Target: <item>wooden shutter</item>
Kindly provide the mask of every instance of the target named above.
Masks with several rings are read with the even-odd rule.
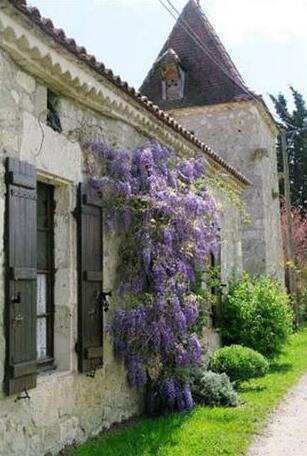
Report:
[[[28,390],[36,386],[36,294],[36,274],[37,262],[36,239],[37,203],[36,186],[36,171],[32,165],[8,157],[6,176],[7,187],[6,224],[6,237],[5,241],[6,253],[6,327],[7,353],[5,379],[5,386],[8,394],[13,394]]]
[[[79,361],[79,372],[85,372],[94,371],[103,365],[103,310],[102,302],[103,280],[103,239],[102,216],[102,199],[100,194],[88,184],[80,184],[78,191],[78,205],[76,214],[78,222],[78,277],[79,293],[78,326],[78,336],[77,349]]]

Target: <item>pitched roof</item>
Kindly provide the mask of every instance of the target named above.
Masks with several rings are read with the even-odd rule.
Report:
[[[94,55],[88,54],[86,48],[78,45],[74,39],[67,37],[63,29],[59,29],[55,27],[51,19],[42,17],[39,10],[35,7],[31,7],[27,5],[27,0],[7,0],[13,7],[24,15],[44,33],[49,36],[66,50],[75,56],[79,61],[84,63],[94,71],[106,78],[115,86],[125,93],[165,124],[201,150],[211,159],[225,169],[237,179],[245,185],[250,185],[250,181],[234,167],[230,165],[210,148],[200,140],[192,133],[181,125],[166,112],[162,110],[145,96],[113,73],[112,69],[107,69],[103,63],[97,61]]]
[[[161,107],[165,109],[171,109],[180,107],[208,105],[254,98],[255,96],[247,89],[241,76],[199,4],[198,0],[189,0],[178,19],[158,57],[143,83],[140,90]],[[185,73],[184,97],[179,100],[171,101],[162,99],[161,78],[161,73],[159,65],[160,58],[170,48],[177,54]],[[196,41],[200,41],[202,45],[198,45]],[[229,76],[225,75],[225,71]]]

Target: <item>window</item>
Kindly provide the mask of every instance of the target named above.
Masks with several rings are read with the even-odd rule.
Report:
[[[168,49],[162,56],[159,60],[159,64],[161,73],[162,81],[162,99],[165,100],[173,101],[182,99],[184,97],[185,71],[181,65],[180,60],[178,56],[173,49]]]
[[[58,99],[54,93],[52,93],[48,88],[47,90],[47,125],[53,129],[55,131],[59,133],[62,133],[62,129],[60,117],[58,111],[57,112]]]
[[[54,272],[54,235],[53,231],[54,227],[54,190],[52,186],[40,183],[38,183],[37,192],[37,360],[40,367],[53,364],[53,331],[54,309],[53,294]]]
[[[184,73],[178,65],[174,65],[169,67],[165,70],[164,76],[165,80],[165,95],[166,99],[171,101],[176,100],[183,98],[184,77]]]

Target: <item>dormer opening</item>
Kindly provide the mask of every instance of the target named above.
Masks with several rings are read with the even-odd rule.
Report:
[[[160,62],[159,61],[162,80],[162,99],[170,101],[182,99],[184,95],[184,91],[185,73],[183,69],[180,64],[179,59],[176,53],[171,49],[170,49],[161,57]]]
[[[174,65],[165,69],[164,74],[164,81],[165,90],[164,88],[165,93],[163,98],[169,101],[182,99],[184,94],[184,73],[182,69],[178,65]],[[162,90],[163,91],[163,86]]]

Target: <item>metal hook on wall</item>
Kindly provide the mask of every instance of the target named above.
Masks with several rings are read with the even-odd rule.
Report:
[[[30,400],[31,398],[27,390],[28,389],[24,389],[24,392],[22,394],[18,395],[16,399],[15,398],[15,402],[18,402],[20,400]]]
[[[95,378],[96,372],[97,369],[95,368],[93,368],[90,372],[85,375],[90,378]]]

